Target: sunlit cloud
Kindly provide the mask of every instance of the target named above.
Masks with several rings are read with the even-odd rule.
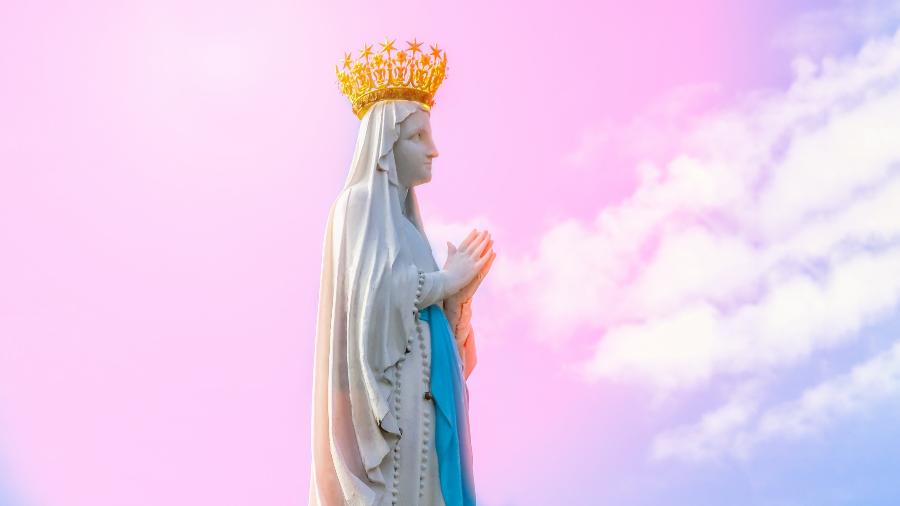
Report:
[[[649,162],[639,164],[640,184],[627,200],[602,210],[592,224],[570,219],[545,232],[534,255],[505,262],[497,280],[534,323],[538,337],[557,343],[571,338],[580,329],[599,329],[592,355],[577,366],[585,381],[614,380],[645,384],[660,393],[703,385],[718,375],[737,375],[797,364],[819,351],[854,341],[861,329],[892,314],[900,301],[900,285],[880,281],[900,278],[900,121],[900,31],[891,38],[875,39],[847,58],[816,61],[801,56],[794,61],[795,79],[786,91],[751,95],[733,108],[708,117],[677,139],[681,150],[662,166]]]

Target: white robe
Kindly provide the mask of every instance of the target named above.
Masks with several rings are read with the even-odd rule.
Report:
[[[430,333],[427,322],[418,320],[417,310],[433,304],[442,304],[440,277],[422,225],[414,188],[409,188],[405,202],[400,201],[392,148],[398,136],[397,125],[420,106],[414,102],[389,100],[376,103],[362,119],[353,162],[345,186],[331,208],[323,248],[313,380],[312,458],[309,503],[324,506],[361,505],[443,505],[434,446],[434,402],[424,397],[430,372]],[[468,314],[448,313],[464,361],[466,378],[475,365],[474,340]]]
[[[433,401],[423,398],[429,388],[431,345],[431,336],[428,322],[419,320],[419,332],[409,340],[409,351],[398,372],[401,376],[395,395],[399,393],[400,401],[394,405],[394,413],[403,431],[396,448],[384,462],[382,468],[388,479],[387,490],[396,491],[397,505],[445,506],[440,490],[437,456],[435,448],[435,406]],[[418,268],[426,272],[432,272],[438,270],[431,251],[412,223],[407,222],[403,228],[404,243],[411,253]],[[433,283],[423,287],[421,308],[427,307],[439,294],[435,293],[438,287]],[[394,480],[392,470],[396,468],[400,479]],[[438,300],[433,303],[443,304]]]

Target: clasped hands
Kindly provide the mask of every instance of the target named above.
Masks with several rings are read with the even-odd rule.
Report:
[[[463,306],[470,304],[473,295],[487,274],[497,254],[492,249],[493,241],[487,231],[480,231],[474,229],[457,247],[448,241],[448,256],[443,268],[446,284],[445,288],[448,295],[445,299],[445,307],[450,311],[462,311]]]

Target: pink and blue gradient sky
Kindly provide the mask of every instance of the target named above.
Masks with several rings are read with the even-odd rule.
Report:
[[[420,204],[440,264],[446,239],[458,242],[472,226],[491,230],[498,257],[474,304],[479,363],[469,380],[478,503],[490,506],[628,504],[893,504],[900,494],[890,469],[896,469],[900,386],[900,167],[900,4],[892,1],[713,2],[391,3],[317,3],[272,1],[12,2],[0,4],[0,434],[0,504],[21,506],[304,505],[308,486],[312,342],[324,221],[349,167],[358,121],[337,89],[334,68],[344,54],[386,37],[436,43],[448,52],[448,76],[438,92],[431,123],[439,152],[431,183],[419,188]]]

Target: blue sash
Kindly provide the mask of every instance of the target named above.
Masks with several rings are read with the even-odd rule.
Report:
[[[436,409],[435,441],[439,467],[440,483],[444,501],[447,506],[472,506],[476,505],[472,464],[472,455],[468,414],[468,392],[463,373],[461,359],[448,321],[440,305],[434,304],[419,312],[421,319],[428,321],[431,333],[432,354],[431,367],[431,390]]]

